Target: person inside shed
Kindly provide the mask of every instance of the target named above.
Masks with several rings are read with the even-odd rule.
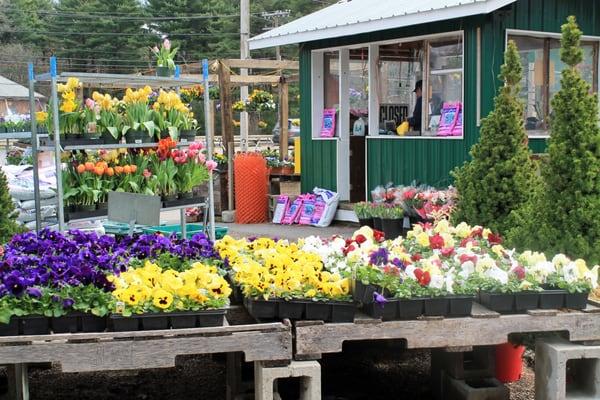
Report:
[[[414,108],[412,117],[408,118],[408,121],[412,131],[416,131],[421,132],[422,116],[422,80],[418,80],[412,93],[415,93],[416,97],[415,107]]]

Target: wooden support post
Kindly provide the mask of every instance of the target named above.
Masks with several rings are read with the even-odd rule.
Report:
[[[282,76],[280,81],[279,88],[279,93],[280,119],[279,123],[280,127],[280,141],[279,145],[280,159],[283,160],[288,154],[288,128],[289,106],[289,95],[288,85],[284,77]]]
[[[231,84],[230,86],[231,76],[230,71],[227,65],[223,61],[219,61],[218,71],[219,79],[220,98],[221,102],[222,138],[223,143],[229,143],[234,141],[233,131],[232,127],[233,123],[232,102],[231,95]]]
[[[8,386],[9,392],[8,398],[11,400],[29,400],[29,392],[28,371],[27,364],[14,364],[6,367],[7,369]]]
[[[226,400],[235,400],[237,396],[241,392],[242,380],[242,353],[236,352],[238,353],[226,353],[226,366],[227,364],[226,373]]]

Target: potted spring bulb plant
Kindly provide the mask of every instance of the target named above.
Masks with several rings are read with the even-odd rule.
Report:
[[[175,64],[174,59],[179,47],[171,48],[171,42],[166,38],[161,45],[160,50],[156,45],[151,49],[152,53],[156,56],[157,59],[156,76],[163,77],[170,77],[174,76],[175,68]]]

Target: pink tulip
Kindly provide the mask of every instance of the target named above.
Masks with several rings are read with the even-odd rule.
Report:
[[[190,148],[187,153],[188,157],[190,158],[194,158],[198,155],[199,151],[194,149],[192,149]]]
[[[167,39],[165,39],[163,43],[163,47],[167,50],[170,50],[171,46],[171,42]]]
[[[151,48],[152,52],[156,54],[159,53],[159,50],[157,46],[153,46],[155,47]]]
[[[217,163],[213,160],[210,160],[206,162],[206,166],[209,172],[212,172],[217,167]]]
[[[152,174],[148,169],[144,169],[143,174],[144,177],[147,178],[151,177],[152,175]]]
[[[192,150],[202,150],[204,147],[202,143],[200,142],[194,142],[190,144],[189,149]]]
[[[87,98],[85,102],[86,107],[90,109],[93,109],[95,105],[95,103],[93,99],[89,98]]]
[[[198,156],[198,159],[199,163],[204,164],[206,161],[206,156],[202,153],[201,152]]]

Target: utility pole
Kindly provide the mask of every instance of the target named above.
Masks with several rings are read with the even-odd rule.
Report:
[[[249,59],[250,57],[249,43],[250,27],[250,0],[240,0],[240,59]],[[248,137],[248,116],[247,112],[241,112],[240,119],[241,151],[247,151]],[[240,86],[240,99],[243,101],[248,98],[248,86]],[[243,67],[240,71],[240,76],[248,75],[248,70]]]
[[[280,19],[283,18],[289,17],[291,10],[278,10],[273,12],[264,12],[260,15],[266,19],[273,19],[273,26],[262,29],[264,30],[270,30],[276,28],[280,26]],[[280,46],[276,46],[276,58],[278,61],[282,59]]]

